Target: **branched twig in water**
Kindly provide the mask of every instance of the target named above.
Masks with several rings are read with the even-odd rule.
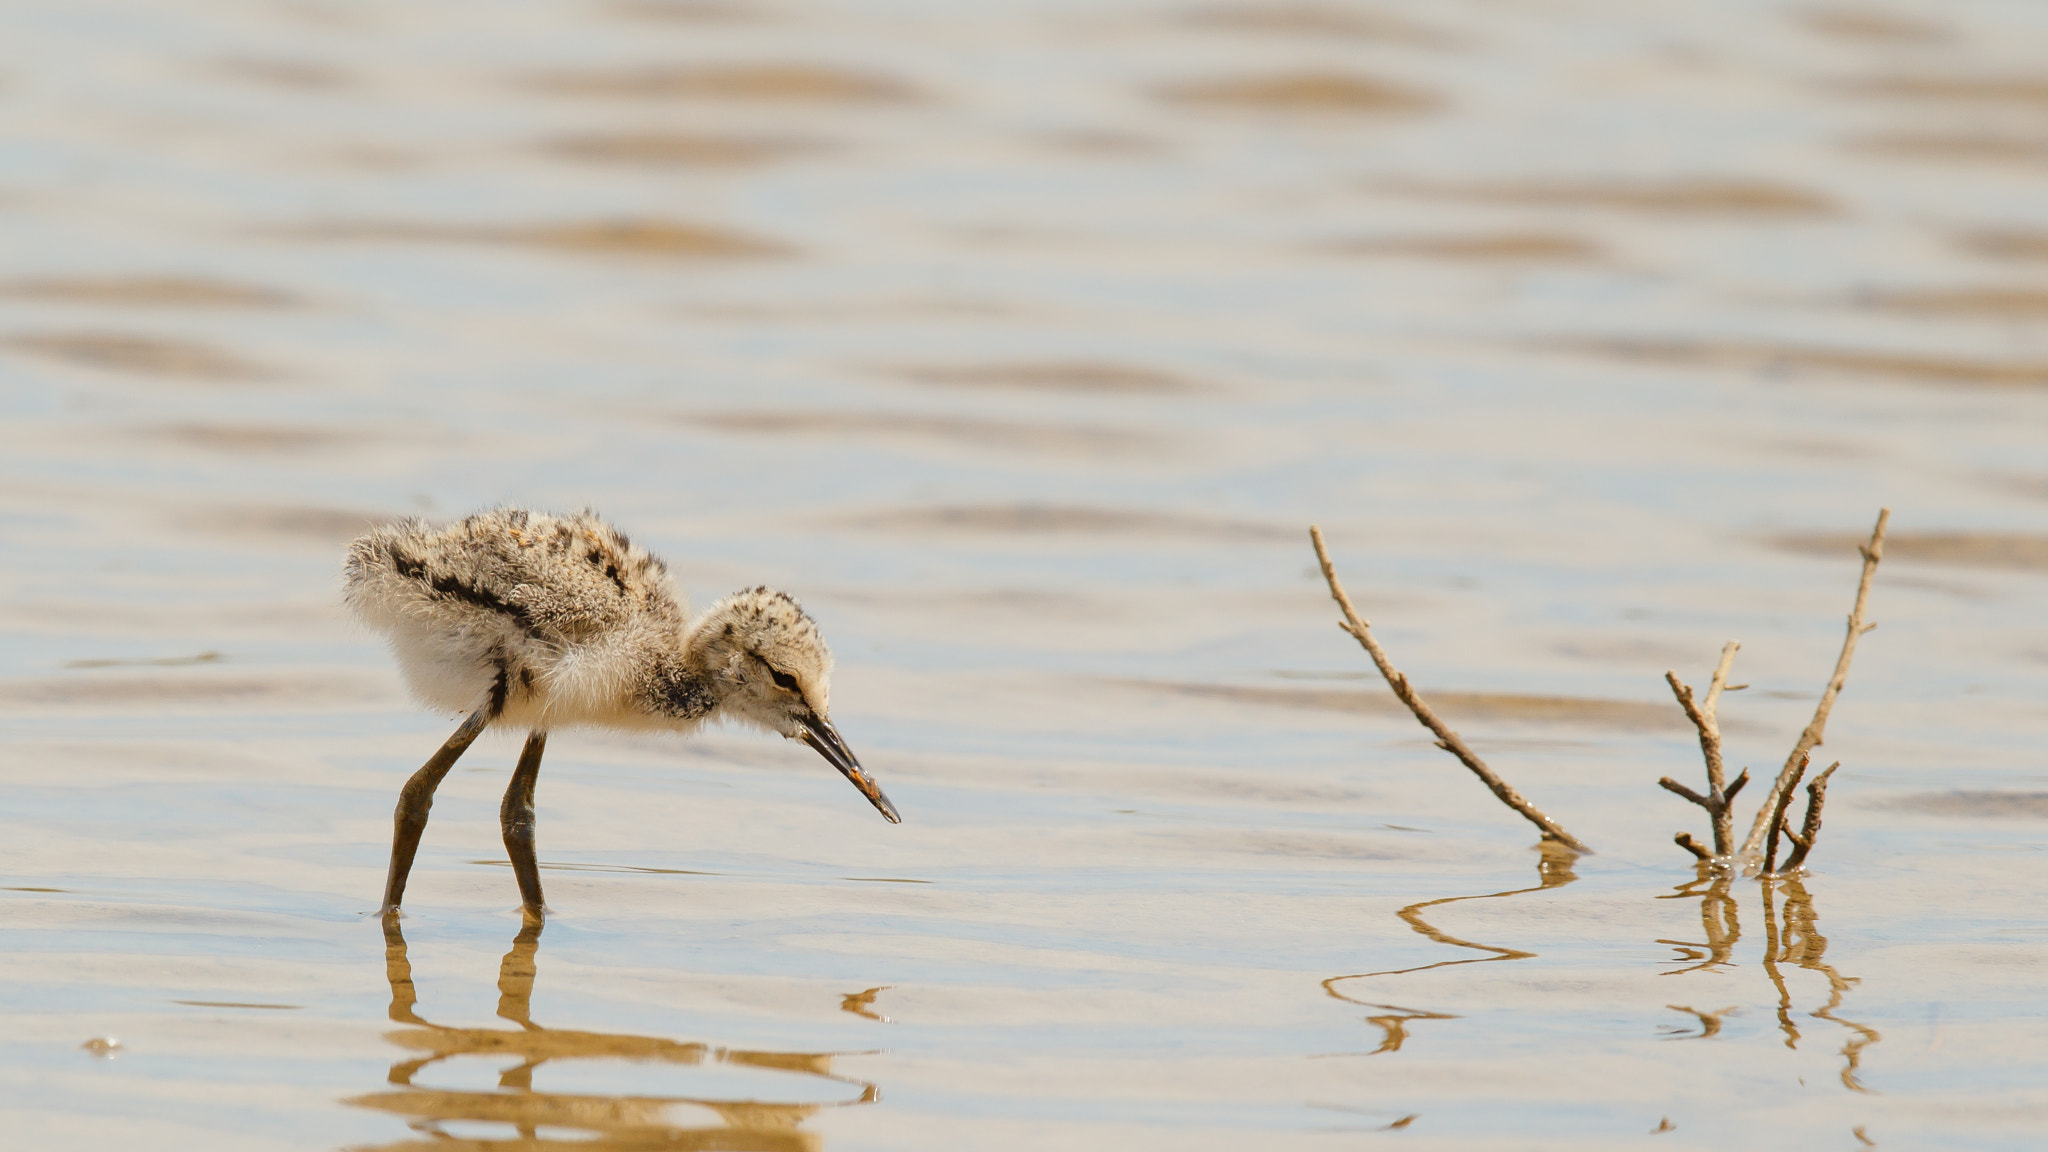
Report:
[[[1791,789],[1797,785],[1809,762],[1811,756],[1803,756],[1795,767],[1785,788],[1777,794],[1774,809],[1770,816],[1770,825],[1760,874],[1768,877],[1775,874],[1775,863],[1780,833],[1785,827],[1785,813],[1791,798]]]
[[[1538,827],[1545,839],[1556,841],[1584,854],[1592,850],[1527,800],[1488,767],[1447,724],[1441,721],[1410,685],[1406,676],[1397,671],[1349,600],[1338,577],[1319,527],[1311,526],[1310,533],[1324,578],[1346,619],[1339,625],[1364,647],[1398,699],[1411,710],[1419,722],[1436,736],[1438,746],[1454,755],[1502,801]]]
[[[1801,866],[1812,848],[1821,825],[1821,814],[1825,799],[1827,780],[1840,764],[1838,760],[1807,784],[1808,802],[1801,833],[1794,833],[1788,824],[1783,827],[1784,834],[1793,842],[1794,848],[1788,854],[1783,867],[1783,874],[1795,873]],[[1769,870],[1768,859],[1765,870]]]
[[[1739,855],[1745,863],[1757,860],[1766,834],[1774,836],[1783,808],[1782,797],[1791,790],[1812,749],[1821,744],[1827,719],[1846,679],[1859,637],[1876,626],[1865,622],[1864,614],[1875,572],[1882,558],[1882,550],[1890,509],[1885,508],[1880,511],[1869,543],[1860,548],[1863,564],[1857,593],[1836,667],[1812,718],[1763,801]]]
[[[1731,640],[1725,645],[1703,702],[1696,705],[1691,688],[1680,681],[1675,671],[1667,671],[1666,678],[1682,709],[1697,728],[1707,772],[1709,790],[1704,796],[1668,777],[1659,780],[1659,785],[1705,809],[1711,818],[1713,845],[1711,853],[1685,833],[1676,834],[1673,841],[1703,861],[1728,856],[1732,849],[1732,820],[1730,802],[1749,780],[1747,769],[1730,785],[1726,784],[1717,709],[1739,643]]]

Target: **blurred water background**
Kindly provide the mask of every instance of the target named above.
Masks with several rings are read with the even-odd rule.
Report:
[[[838,3],[819,1],[16,0],[0,21],[0,381],[0,1142],[14,1148],[1110,1149],[2035,1147],[2048,1114],[2041,875],[2048,806],[2048,8],[2018,0],[1912,2]],[[541,853],[556,917],[523,934],[493,815],[516,739],[486,739],[443,787],[396,939],[374,917],[397,787],[454,725],[409,705],[384,654],[338,610],[341,546],[383,517],[448,518],[500,502],[600,510],[668,560],[697,603],[764,580],[800,595],[838,651],[834,716],[907,817],[890,828],[807,750],[737,731],[684,742],[561,732],[539,783]],[[1745,642],[1724,712],[1732,766],[1774,771],[1826,681],[1877,507],[1896,509],[1866,637],[1821,757],[1842,760],[1810,877],[1709,887],[1668,839],[1704,821],[1654,780],[1698,780],[1698,748],[1660,677],[1704,682],[1724,639]],[[1392,655],[1485,756],[1599,852],[1554,859],[1393,704],[1335,618],[1305,540],[1314,520]]]

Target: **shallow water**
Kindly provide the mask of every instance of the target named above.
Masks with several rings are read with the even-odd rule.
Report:
[[[1224,4],[202,3],[71,2],[10,4],[0,85],[0,779],[6,1143],[26,1147],[1329,1148],[1394,1139],[1435,1147],[2031,1148],[2048,1114],[2039,877],[2048,786],[2048,208],[2048,15],[2035,4]],[[363,525],[394,514],[449,517],[502,500],[602,510],[667,559],[697,602],[763,580],[800,594],[836,645],[835,718],[907,817],[891,828],[807,750],[736,731],[679,742],[558,733],[538,790],[549,924],[524,933],[493,818],[516,741],[487,737],[445,783],[395,937],[374,918],[396,787],[454,725],[409,706],[384,655],[338,612],[339,550]],[[1842,760],[1809,876],[1780,884],[1702,882],[1669,836],[1705,823],[1655,778],[1700,779],[1698,748],[1660,678],[1705,681],[1724,639],[1744,641],[1724,713],[1732,766],[1774,771],[1824,685],[1857,577],[1854,547],[1881,504],[1896,509],[1873,616],[1821,757]],[[1313,520],[1391,653],[1494,766],[1599,851],[1550,858],[1369,679],[1312,566]]]

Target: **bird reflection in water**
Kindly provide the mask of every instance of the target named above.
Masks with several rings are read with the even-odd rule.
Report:
[[[1458,939],[1430,925],[1421,915],[1426,909],[1463,901],[1501,898],[1561,887],[1578,879],[1572,868],[1578,854],[1561,844],[1547,839],[1539,843],[1538,885],[1499,892],[1441,898],[1410,904],[1397,913],[1413,930],[1435,942],[1487,953],[1488,955],[1440,961],[1410,968],[1337,976],[1321,982],[1328,995],[1348,1003],[1382,1010],[1383,1015],[1367,1016],[1366,1021],[1380,1027],[1385,1035],[1380,1045],[1367,1055],[1399,1051],[1408,1037],[1407,1024],[1414,1019],[1456,1019],[1455,1015],[1362,1000],[1348,993],[1344,986],[1347,982],[1399,975],[1459,965],[1533,958],[1536,953]]]
[[[1777,1017],[1786,1048],[1796,1048],[1802,1036],[1793,1015],[1793,1000],[1783,964],[1818,973],[1829,983],[1828,1003],[1807,1015],[1839,1025],[1850,1033],[1840,1051],[1845,1063],[1839,1077],[1846,1088],[1859,1092],[1869,1091],[1858,1079],[1862,1049],[1883,1039],[1877,1030],[1835,1015],[1847,992],[1859,979],[1845,976],[1824,958],[1829,940],[1817,930],[1818,914],[1800,875],[1759,878],[1766,937],[1762,964],[1777,993]],[[1680,950],[1682,959],[1694,962],[1665,975],[1734,966],[1730,956],[1741,935],[1736,901],[1730,891],[1734,877],[1702,867],[1700,877],[1659,899],[1700,899],[1704,942],[1658,940]],[[1701,1017],[1701,1031],[1671,1038],[1711,1038],[1719,1032],[1720,1018],[1731,1010],[1706,1013],[1673,1004],[1670,1008]]]
[[[387,977],[391,988],[390,1019],[407,1027],[386,1034],[389,1041],[413,1054],[392,1065],[387,1078],[393,1089],[352,1098],[347,1103],[401,1116],[420,1137],[361,1151],[505,1149],[616,1152],[661,1149],[670,1152],[817,1152],[822,1138],[800,1126],[821,1109],[877,1102],[876,1086],[831,1072],[835,1054],[750,1051],[645,1036],[548,1028],[534,1023],[530,1015],[541,922],[529,917],[500,966],[498,1015],[520,1029],[443,1027],[420,1018],[406,945],[395,917],[385,919]],[[533,1072],[545,1064],[591,1059],[685,1066],[730,1065],[773,1071],[846,1086],[855,1094],[837,1103],[791,1103],[662,1096],[595,1096],[535,1091]],[[516,1063],[500,1074],[497,1091],[415,1087],[414,1077],[434,1064],[463,1058]],[[670,1114],[685,1104],[716,1113],[720,1124],[694,1127],[676,1124]],[[508,1129],[504,1134],[479,1137],[468,1134],[478,1127]]]

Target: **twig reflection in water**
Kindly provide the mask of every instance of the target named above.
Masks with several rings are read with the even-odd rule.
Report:
[[[1737,900],[1728,892],[1733,878],[1725,872],[1703,868],[1701,876],[1660,899],[1685,899],[1698,895],[1701,899],[1701,921],[1706,940],[1702,944],[1661,938],[1656,942],[1678,948],[1683,954],[1682,959],[1698,962],[1663,974],[1674,975],[1732,965],[1731,955],[1740,935]],[[1701,883],[1709,886],[1703,894],[1695,890]]]
[[[1331,997],[1362,1006],[1386,1010],[1387,1014],[1365,1018],[1386,1032],[1382,1044],[1368,1055],[1399,1051],[1407,1038],[1406,1022],[1419,1019],[1457,1019],[1455,1015],[1366,1001],[1339,990],[1343,982],[1406,974],[1458,965],[1534,958],[1537,953],[1461,940],[1437,929],[1421,917],[1424,909],[1463,901],[1500,898],[1561,887],[1578,879],[1572,869],[1578,854],[1562,844],[1548,839],[1539,842],[1538,886],[1491,893],[1439,898],[1406,906],[1396,914],[1415,931],[1438,943],[1490,953],[1485,956],[1441,961],[1409,968],[1338,976],[1324,980],[1321,985]]]
[[[395,918],[385,919],[387,977],[391,987],[390,1019],[410,1027],[386,1034],[391,1043],[418,1054],[393,1064],[387,1079],[396,1089],[350,1098],[347,1104],[397,1114],[426,1139],[400,1141],[361,1152],[511,1148],[619,1152],[657,1148],[672,1152],[815,1152],[823,1146],[818,1134],[801,1131],[801,1124],[823,1108],[873,1103],[880,1098],[875,1085],[831,1073],[832,1053],[792,1053],[737,1050],[647,1036],[554,1029],[535,1024],[530,1016],[541,924],[529,918],[500,966],[498,1015],[521,1029],[447,1027],[420,1018],[405,941]],[[656,1096],[592,1096],[534,1091],[533,1072],[543,1064],[583,1059],[624,1060],[687,1066],[736,1065],[822,1079],[860,1090],[856,1097],[835,1103],[791,1103]],[[464,1057],[520,1061],[500,1075],[497,1092],[415,1088],[414,1077],[432,1064]],[[668,1115],[679,1104],[715,1111],[723,1123],[712,1126],[679,1126]],[[445,1130],[452,1123],[502,1125],[513,1130],[501,1139],[458,1136]],[[543,1127],[574,1134],[561,1140],[540,1138]]]
[[[1719,1034],[1726,1016],[1739,1012],[1739,1008],[1731,1006],[1708,1012],[1684,1005],[1670,1004],[1666,1008],[1694,1016],[1699,1020],[1700,1030],[1695,1033],[1682,1028],[1669,1028],[1664,1039],[1669,1040],[1698,1038],[1703,1039],[1712,1038]]]
[[[1835,1023],[1851,1033],[1840,1052],[1845,1062],[1839,1077],[1845,1087],[1858,1092],[1868,1092],[1858,1079],[1862,1049],[1883,1039],[1877,1030],[1835,1015],[1846,993],[1859,979],[1845,976],[1823,959],[1829,942],[1817,929],[1818,916],[1811,895],[1798,875],[1758,879],[1765,915],[1766,933],[1763,966],[1777,993],[1777,1017],[1786,1048],[1795,1049],[1802,1036],[1794,1019],[1792,994],[1781,963],[1821,974],[1829,984],[1828,1002],[1808,1015]],[[1677,975],[1732,965],[1730,958],[1740,936],[1736,902],[1729,889],[1735,879],[1702,864],[1700,877],[1661,899],[1701,898],[1701,920],[1707,939],[1703,944],[1666,939],[1657,941],[1679,949],[1685,959],[1699,962],[1664,974]],[[1700,1016],[1704,1030],[1691,1038],[1711,1038],[1718,1030],[1718,1021],[1729,1009],[1709,1014],[1671,1004],[1670,1008]],[[1781,892],[1785,899],[1782,918],[1776,903]]]

